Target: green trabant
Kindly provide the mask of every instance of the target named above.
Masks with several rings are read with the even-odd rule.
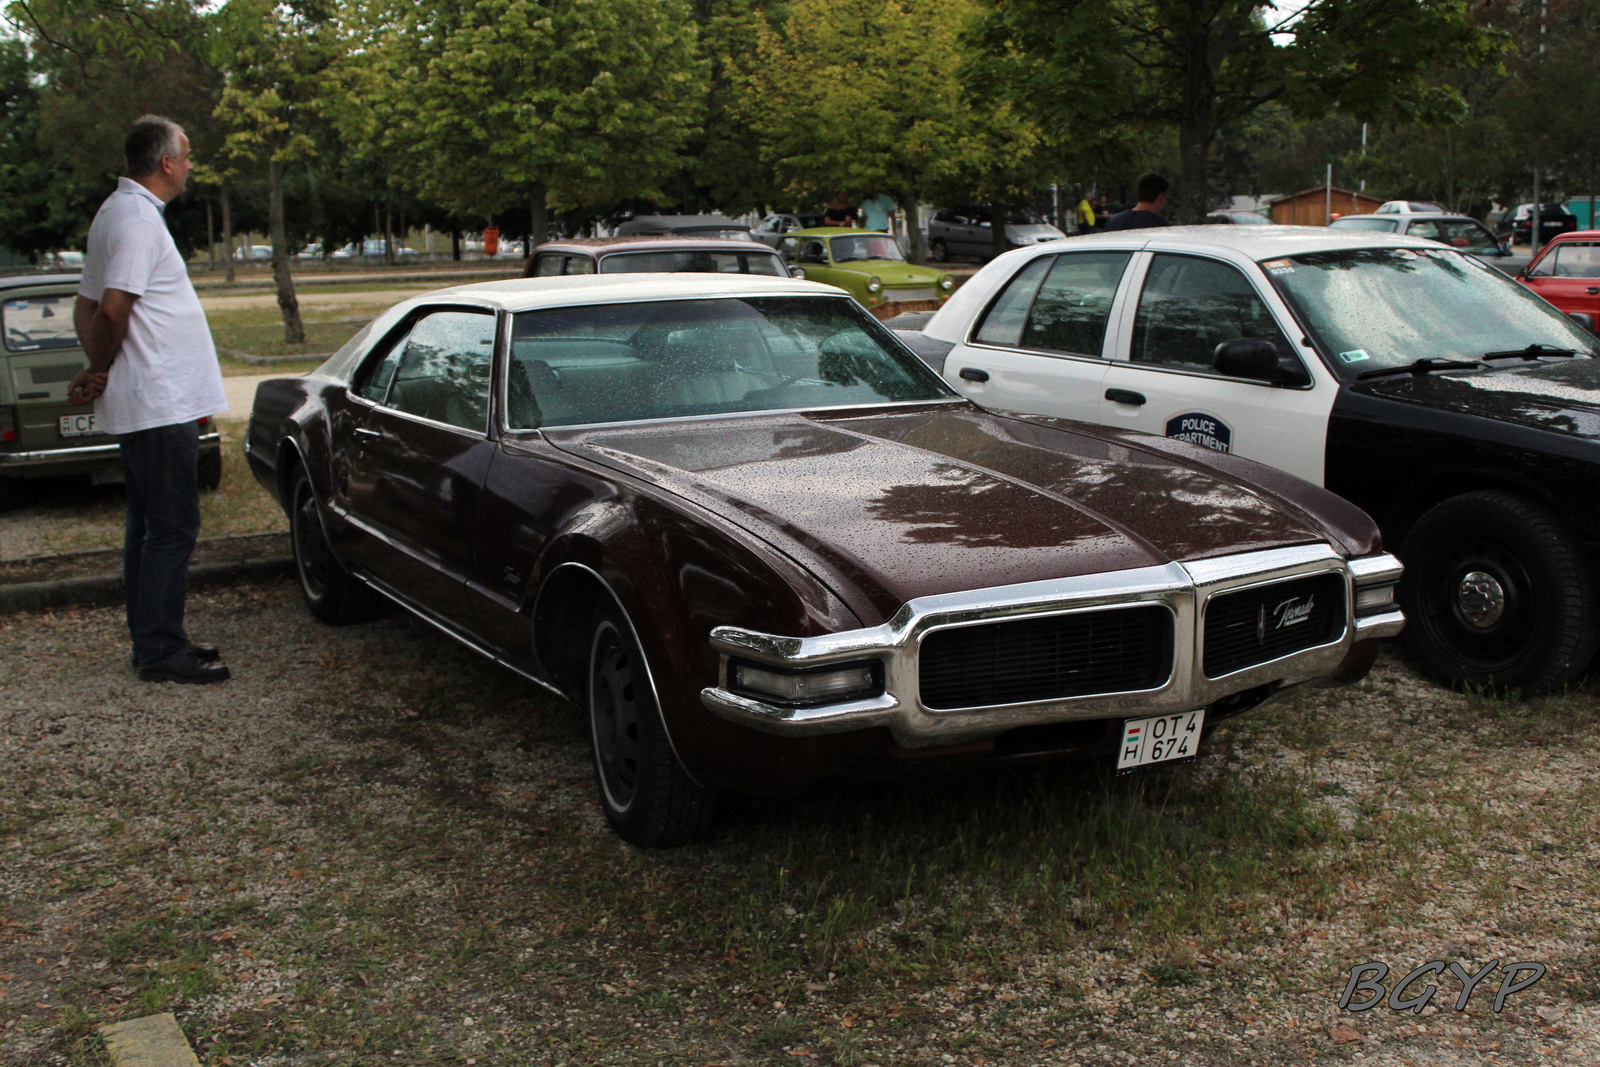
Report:
[[[0,382],[0,510],[13,504],[22,478],[88,476],[96,482],[121,482],[123,472],[117,441],[96,428],[92,407],[75,405],[67,400],[67,386],[88,361],[77,340],[72,316],[79,278],[76,273],[0,278],[0,327],[3,331]],[[211,419],[202,420],[197,477],[201,488],[215,488],[221,481],[220,437]]]
[[[779,242],[779,250],[794,275],[844,289],[877,317],[887,319],[902,312],[936,310],[956,288],[950,273],[906,262],[895,239],[884,233],[843,227],[819,227],[791,231]]]

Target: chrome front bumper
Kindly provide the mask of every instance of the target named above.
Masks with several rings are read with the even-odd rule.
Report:
[[[1327,676],[1341,664],[1356,641],[1398,635],[1406,621],[1396,606],[1367,616],[1356,616],[1357,591],[1397,583],[1402,565],[1393,555],[1383,554],[1347,561],[1325,544],[1247,553],[1214,559],[922,597],[906,603],[889,622],[875,627],[805,638],[784,637],[731,627],[714,628],[710,641],[721,655],[719,686],[702,689],[701,700],[710,711],[733,722],[782,736],[806,736],[884,726],[904,748],[949,744],[991,736],[1022,725],[1188,711],[1260,685],[1293,685]],[[1174,616],[1175,634],[1171,674],[1154,689],[955,710],[931,710],[920,702],[918,656],[922,640],[933,630],[999,621],[1151,604],[1163,607]],[[1346,622],[1334,640],[1212,679],[1200,669],[1206,603],[1212,596],[1248,587],[1331,572],[1345,576]],[[802,708],[772,703],[729,690],[729,658],[795,670],[875,660],[883,669],[884,691],[876,696]]]

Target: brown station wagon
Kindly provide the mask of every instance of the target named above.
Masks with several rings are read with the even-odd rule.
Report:
[[[837,289],[790,278],[602,275],[475,284],[410,299],[380,316],[314,374],[260,385],[245,446],[255,474],[289,512],[300,581],[309,610],[328,623],[358,622],[392,600],[487,657],[588,709],[602,810],[625,839],[650,846],[685,841],[707,830],[720,791],[789,795],[822,778],[907,776],[1077,753],[1128,769],[1195,755],[1209,727],[1304,682],[1350,682],[1366,674],[1380,639],[1403,626],[1392,595],[1401,570],[1365,514],[1319,488],[1270,468],[1177,441],[1046,418],[987,412],[955,394],[875,319]]]

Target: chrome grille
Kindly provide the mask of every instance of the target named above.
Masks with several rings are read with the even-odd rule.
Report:
[[[884,297],[885,301],[903,302],[933,300],[936,296],[936,290],[932,287],[904,289],[889,288],[884,290]]]
[[[1099,694],[1148,690],[1161,686],[1171,673],[1174,623],[1171,613],[1156,605],[1048,616],[935,630],[922,641],[918,660],[922,706],[935,710],[1005,705]]]
[[[1202,666],[1206,677],[1215,678],[1337,639],[1345,626],[1345,582],[1341,573],[1326,573],[1214,595],[1205,608]]]

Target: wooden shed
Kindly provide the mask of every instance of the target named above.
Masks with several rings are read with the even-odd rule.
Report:
[[[1322,226],[1328,223],[1329,187],[1317,186],[1295,193],[1267,200],[1271,221],[1281,224]],[[1331,187],[1331,210],[1334,215],[1370,214],[1384,202],[1360,192],[1339,187]]]

